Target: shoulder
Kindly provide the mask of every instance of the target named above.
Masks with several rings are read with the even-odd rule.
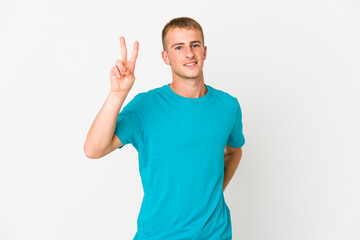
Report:
[[[127,105],[128,105],[128,108],[135,109],[138,111],[145,111],[145,110],[154,100],[159,94],[159,89],[161,88],[154,88],[156,89],[147,90],[139,92],[132,97],[132,98]]]
[[[237,109],[239,105],[238,99],[234,96],[227,92],[223,90],[218,89],[208,85],[206,85],[212,88],[213,93],[217,98],[225,104],[229,106],[234,109]]]
[[[133,99],[136,99],[136,101],[145,101],[150,99],[148,98],[154,97],[152,96],[157,95],[161,88],[159,87],[157,88],[156,88],[148,90],[143,91],[136,94]]]
[[[161,86],[145,91],[141,92],[136,95],[135,94],[134,100],[136,97],[137,101],[141,102],[146,103],[163,94],[164,88],[166,86]]]

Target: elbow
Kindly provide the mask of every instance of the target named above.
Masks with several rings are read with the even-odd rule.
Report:
[[[90,147],[85,143],[83,147],[83,150],[86,157],[90,159],[98,159],[102,157],[101,155],[97,153],[98,152],[93,150],[95,149]]]

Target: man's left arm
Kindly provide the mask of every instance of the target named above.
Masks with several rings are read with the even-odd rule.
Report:
[[[228,145],[226,145],[224,152],[224,175],[223,188],[223,192],[230,181],[236,170],[242,156],[242,148],[234,148]]]

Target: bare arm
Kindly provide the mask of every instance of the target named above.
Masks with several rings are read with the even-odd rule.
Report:
[[[236,170],[242,156],[242,148],[234,148],[228,145],[227,144],[224,153],[224,173],[223,190],[223,192],[230,181]]]
[[[117,136],[114,134],[117,118],[124,101],[133,85],[135,80],[134,71],[139,45],[137,41],[134,44],[133,52],[129,61],[127,61],[127,52],[124,38],[120,37],[121,52],[122,60],[117,60],[115,66],[111,68],[110,75],[111,90],[105,102],[100,111],[97,115],[89,130],[84,146],[84,153],[89,158],[101,158],[119,147],[123,145]]]
[[[89,131],[84,145],[84,149],[85,155],[89,158],[99,158],[109,153],[122,145],[121,141],[116,141],[116,137],[118,139],[114,134],[116,123],[117,117],[124,101],[128,93],[124,92],[110,92],[105,102],[100,111],[93,122]]]

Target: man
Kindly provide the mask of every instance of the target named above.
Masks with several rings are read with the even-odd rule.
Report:
[[[241,109],[237,98],[204,83],[203,66],[207,51],[201,26],[192,18],[175,18],[165,25],[162,34],[163,51],[162,56],[165,63],[171,67],[173,81],[169,84],[138,94],[127,104],[119,114],[121,107],[135,80],[134,71],[139,45],[135,40],[131,57],[127,61],[127,51],[124,38],[120,37],[122,61],[117,60],[110,74],[111,91],[90,129],[84,147],[85,155],[90,158],[101,158],[116,149],[130,143],[135,147],[139,154],[139,166],[144,195],[137,222],[137,232],[133,239],[164,239],[168,240],[177,239],[225,240],[232,239],[232,231],[230,211],[224,199],[223,192],[233,175],[240,161],[245,140],[242,130],[242,118]]]

